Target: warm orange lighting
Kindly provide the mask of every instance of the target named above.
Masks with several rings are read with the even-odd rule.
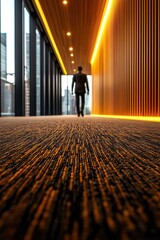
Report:
[[[92,116],[97,117],[111,118],[120,119],[132,120],[143,121],[158,122],[160,122],[160,117],[156,117],[144,116],[130,116],[114,115],[104,115],[92,114]]]
[[[74,69],[73,72],[76,72],[76,69]]]
[[[73,64],[74,64],[74,61],[70,62]]]
[[[39,0],[34,0],[36,6],[41,18],[47,33],[52,46],[56,55],[60,65],[61,65],[62,71],[63,69],[64,74],[67,74],[67,72],[64,65],[60,54],[55,42],[50,29],[47,21],[41,6]]]
[[[102,37],[102,35],[106,25],[108,17],[109,17],[109,13],[111,12],[111,8],[114,0],[107,0],[105,6],[101,22],[99,30],[97,36],[96,41],[92,55],[90,62],[92,65],[94,61],[98,51],[99,47]]]
[[[70,56],[73,57],[74,55],[75,54],[71,53]]]
[[[66,34],[67,36],[71,36],[71,32],[67,32]]]
[[[69,51],[73,51],[73,47],[71,47],[70,46]]]
[[[69,2],[65,0],[63,2],[64,6],[65,5]]]

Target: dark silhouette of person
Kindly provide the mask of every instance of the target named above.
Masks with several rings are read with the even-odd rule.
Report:
[[[73,75],[72,84],[72,95],[73,93],[73,88],[75,83],[76,104],[78,118],[79,117],[81,113],[82,117],[84,116],[84,112],[85,98],[86,89],[87,87],[87,92],[89,95],[89,88],[87,76],[86,74],[82,73],[82,68],[80,65],[78,68],[78,73]],[[80,106],[80,96],[81,98],[81,109]]]

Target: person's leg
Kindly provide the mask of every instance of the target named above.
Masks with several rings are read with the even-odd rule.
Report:
[[[84,116],[84,112],[85,98],[85,94],[83,92],[81,95],[81,105],[82,103],[81,108],[81,115]]]
[[[77,111],[77,115],[80,116],[79,102],[79,94],[76,94],[76,105]]]

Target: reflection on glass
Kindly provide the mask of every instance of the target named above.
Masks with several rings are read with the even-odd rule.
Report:
[[[40,34],[38,30],[36,30],[36,113],[39,117],[40,113],[40,100],[41,102],[40,95]]]
[[[29,29],[30,23],[30,17],[28,12],[25,7],[24,12],[24,26],[25,31],[24,34],[25,34],[24,38],[25,40],[24,44],[25,48],[25,53],[24,64],[25,64],[24,68],[25,72],[25,114],[27,117],[30,113],[30,27]]]
[[[73,115],[77,114],[76,107],[75,98],[75,94],[72,95],[71,92],[71,88],[73,75],[62,75],[62,114],[65,115]],[[89,95],[85,94],[85,103],[84,114],[86,115],[90,115],[91,113],[91,103],[92,95],[91,97],[92,91],[92,77],[93,76],[89,75],[86,77],[88,78],[88,82],[90,91],[90,94]]]
[[[15,113],[15,104],[14,100],[15,90],[15,59],[14,61],[15,52],[14,45],[15,47],[14,34],[14,30],[15,32],[14,25],[14,0],[4,0],[6,1],[1,1],[1,10],[0,8],[1,14],[0,12],[1,20],[1,30],[0,34],[1,50],[1,67],[0,71],[1,89],[1,115],[3,116],[7,116],[14,115]]]

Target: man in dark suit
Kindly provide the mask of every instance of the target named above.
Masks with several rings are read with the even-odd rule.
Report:
[[[84,112],[85,98],[85,92],[86,94],[85,85],[86,85],[88,95],[89,93],[89,89],[88,80],[86,74],[82,73],[82,68],[80,65],[78,68],[78,73],[73,75],[72,84],[72,93],[73,95],[73,90],[74,84],[75,82],[75,87],[76,101],[77,113],[78,117],[79,117],[81,113],[82,117],[84,116]],[[80,108],[80,98],[81,96],[81,101],[82,105],[81,106],[81,111]]]

